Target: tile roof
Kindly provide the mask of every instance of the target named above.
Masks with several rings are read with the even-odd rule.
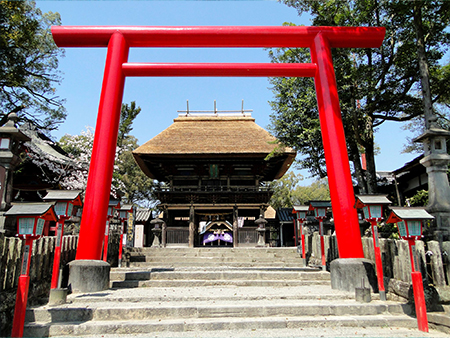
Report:
[[[82,191],[80,190],[48,190],[46,195],[43,198],[43,200],[74,200],[80,195]]]
[[[149,209],[137,208],[135,214],[135,221],[138,222],[145,222],[151,219],[152,217],[152,213],[151,209]]]
[[[276,214],[277,219],[281,222],[292,222],[294,218],[293,214],[292,213],[293,208],[278,208]]]

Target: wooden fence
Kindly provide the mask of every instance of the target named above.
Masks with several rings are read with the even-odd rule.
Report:
[[[9,336],[15,301],[16,292],[23,251],[22,241],[17,238],[5,237],[0,233],[0,336]],[[450,242],[440,243],[436,241],[423,242],[416,241],[416,250],[420,258],[421,271],[426,284],[431,284],[439,291],[440,301],[450,302],[450,264],[449,260],[450,248]],[[408,291],[411,280],[411,271],[408,246],[407,242],[402,240],[380,239],[379,241],[382,255],[383,267],[386,288],[391,292],[408,299]],[[55,237],[44,237],[33,242],[30,275],[29,305],[48,297],[50,287],[55,241]],[[317,232],[305,235],[305,247],[307,260],[311,264],[321,265],[320,244],[320,238]],[[67,263],[75,258],[78,236],[64,236],[61,257],[61,265],[67,268]],[[325,251],[328,265],[334,259],[339,258],[336,237],[328,235],[324,236]],[[116,230],[111,232],[108,259],[112,266],[116,266],[119,234]],[[363,237],[362,240],[365,257],[374,261],[373,241],[371,237]],[[63,279],[63,287],[68,281]],[[69,274],[65,273],[66,279]],[[251,233],[255,233],[254,229]]]
[[[442,302],[450,302],[450,263],[449,259],[450,249],[450,242],[444,242],[430,241],[426,242],[420,241],[416,241],[416,248],[423,278],[426,285],[430,284],[439,291],[439,295]],[[408,291],[411,281],[411,267],[408,243],[404,240],[382,239],[380,237],[379,241],[382,257],[384,278],[386,288],[390,287],[390,291],[394,291],[400,296],[408,299]],[[321,266],[320,237],[317,231],[313,234],[305,234],[305,247],[307,260],[311,264]],[[334,236],[325,235],[324,240],[327,265],[333,260],[339,258],[336,237]],[[363,237],[362,241],[365,258],[375,261],[373,243],[372,237]]]
[[[21,239],[13,237],[5,237],[0,233],[0,332],[0,336],[9,336],[13,319],[13,315],[18,282],[22,260],[24,246]],[[33,242],[31,262],[30,263],[30,284],[28,298],[28,305],[35,304],[48,297],[50,288],[55,242],[55,237],[44,237]],[[74,259],[78,240],[78,236],[64,236],[62,240],[61,257],[61,266],[67,267],[67,263]],[[67,283],[67,273],[64,273],[63,285]]]

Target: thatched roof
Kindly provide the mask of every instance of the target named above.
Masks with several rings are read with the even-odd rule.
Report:
[[[246,158],[252,158],[261,162],[276,149],[276,153],[270,161],[272,170],[271,179],[281,177],[286,171],[295,158],[296,153],[293,149],[286,147],[280,150],[275,138],[255,123],[255,119],[250,116],[213,114],[201,116],[181,116],[175,119],[173,124],[156,136],[132,152],[136,161],[141,168],[149,177],[164,181],[163,174],[158,163],[167,159],[185,162],[194,159]]]
[[[274,143],[275,138],[262,128],[256,124],[254,118],[246,116],[225,116],[216,114],[216,116],[207,115],[209,116],[179,117],[174,119],[174,123],[165,130],[143,145],[136,149],[133,153],[145,155],[154,154],[160,155],[165,154],[172,155],[183,154],[268,154],[272,152],[276,146]],[[285,152],[296,154],[291,148],[286,148]]]

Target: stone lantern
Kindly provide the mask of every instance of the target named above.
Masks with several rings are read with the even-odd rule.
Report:
[[[150,222],[154,227],[152,230],[154,237],[152,245],[152,247],[161,247],[161,242],[159,237],[160,237],[162,231],[162,227],[164,223],[164,221],[163,220],[159,218],[156,218],[150,221]]]
[[[296,216],[296,221],[298,224],[299,233],[301,240],[303,265],[306,266],[305,242],[305,237],[303,224],[307,219],[307,214],[309,210],[309,206],[307,205],[301,205],[299,206],[294,206],[293,209],[292,213],[297,215]]]
[[[5,218],[2,213],[11,207],[12,185],[13,185],[12,178],[12,173],[14,169],[21,161],[19,156],[20,152],[20,146],[25,142],[29,141],[31,139],[14,126],[19,117],[14,113],[8,114],[8,120],[6,124],[0,127],[0,232],[5,232]]]
[[[323,222],[327,216],[327,211],[331,206],[331,201],[324,201],[318,200],[320,201],[309,201],[309,210],[313,210],[315,217],[319,222],[320,247],[321,252],[322,270],[326,272],[326,261],[325,252],[324,241],[323,234],[324,236],[323,226]]]
[[[122,265],[123,243],[123,235],[125,231],[125,221],[129,219],[129,214],[133,214],[133,205],[129,204],[124,204],[119,210],[119,220],[121,221],[120,232],[119,248],[118,261],[118,267],[120,268]]]
[[[120,209],[121,205],[120,206],[120,201],[115,199],[110,199],[109,202],[107,211],[107,215],[105,231],[105,236],[103,250],[103,259],[106,263],[107,262],[107,258],[109,239],[110,224],[111,220],[113,217],[116,210]]]
[[[400,237],[408,242],[411,265],[411,276],[413,287],[414,300],[418,325],[419,330],[426,332],[429,331],[422,277],[419,264],[419,260],[416,256],[415,241],[422,238],[423,221],[428,220],[432,220],[433,216],[428,213],[424,208],[413,208],[391,207],[391,213],[386,222],[389,223],[396,223]]]
[[[6,212],[4,216],[15,217],[17,221],[17,229],[18,237],[24,241],[24,250],[17,290],[15,310],[14,312],[13,325],[11,337],[22,337],[24,325],[30,279],[30,264],[32,251],[33,241],[41,237],[43,233],[44,226],[46,221],[57,221],[58,218],[53,208],[54,203],[18,203],[13,205],[11,209]]]
[[[256,230],[258,233],[258,240],[257,247],[264,247],[266,246],[265,241],[265,230],[266,232],[265,225],[267,224],[267,220],[264,219],[262,215],[260,215],[260,216],[255,222],[256,225],[258,226]]]
[[[374,250],[375,256],[375,260],[380,298],[382,301],[386,301],[386,296],[384,284],[383,270],[380,246],[379,245],[379,239],[377,223],[383,219],[383,208],[392,202],[384,195],[356,195],[356,199],[355,208],[363,208],[364,219],[371,224]]]
[[[82,202],[81,195],[82,191],[76,190],[49,190],[42,200],[56,203],[55,204],[54,209],[58,219],[55,234],[56,238],[53,265],[51,287],[51,291],[60,288],[60,283],[62,275],[62,267],[60,270],[60,264],[62,240],[64,232],[64,227],[65,221],[69,219],[72,215],[74,206],[81,207],[83,203]]]
[[[450,162],[450,156],[447,152],[446,140],[450,138],[450,132],[433,126],[424,133],[412,141],[424,143],[424,158],[419,162],[426,167],[428,178],[429,196],[426,211],[432,214],[435,218],[436,226],[434,234],[435,239],[442,241],[444,236],[448,236],[450,231],[450,189],[447,175],[448,165]]]

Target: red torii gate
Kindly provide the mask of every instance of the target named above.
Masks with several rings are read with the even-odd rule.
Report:
[[[52,34],[58,47],[108,47],[94,141],[76,258],[78,260],[100,260],[106,220],[125,79],[128,76],[179,76],[288,77],[314,77],[331,198],[340,258],[364,258],[361,241],[347,150],[331,53],[331,48],[380,48],[385,35],[385,29],[381,27],[263,27],[242,26],[180,27],[88,26],[52,26]],[[285,47],[310,48],[312,63],[304,64],[244,63],[127,63],[129,47],[253,47],[258,48]]]

